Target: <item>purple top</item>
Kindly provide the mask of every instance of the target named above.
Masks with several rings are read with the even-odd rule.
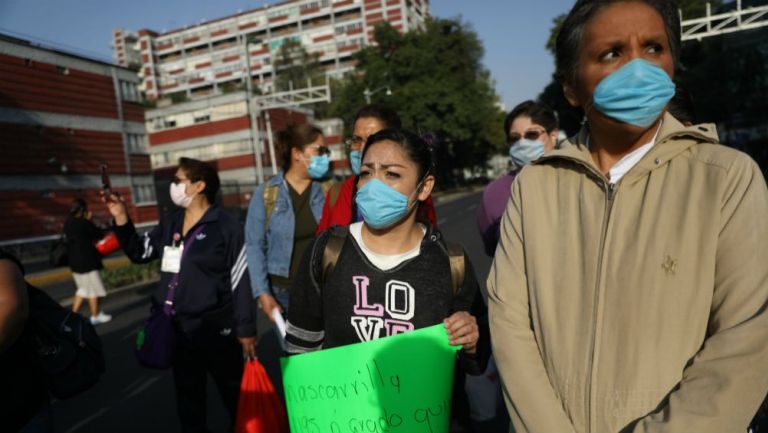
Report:
[[[490,256],[494,255],[500,235],[500,221],[506,209],[511,193],[511,186],[516,174],[515,172],[511,172],[503,176],[487,185],[483,193],[482,202],[477,212],[476,217],[478,226],[484,245],[486,254]]]

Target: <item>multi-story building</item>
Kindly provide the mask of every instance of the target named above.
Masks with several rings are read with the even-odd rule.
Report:
[[[63,222],[74,198],[81,197],[90,203],[96,221],[108,222],[107,210],[98,203],[101,184],[100,165],[107,164],[113,188],[130,204],[131,218],[140,225],[157,221],[156,197],[147,146],[143,107],[138,89],[139,79],[132,70],[0,34],[0,168],[0,244],[26,243],[48,239],[61,233]]]
[[[275,153],[274,133],[292,124],[310,122],[321,128],[331,151],[331,157],[337,170],[344,170],[342,140],[343,125],[340,119],[315,121],[311,110],[299,108],[279,108],[267,110],[258,116],[258,127],[252,129],[245,92],[235,92],[171,105],[146,111],[146,127],[149,134],[149,151],[158,191],[165,191],[173,175],[179,158],[183,156],[209,161],[217,168],[222,184],[222,203],[229,208],[245,207],[258,180],[256,169],[258,157],[267,178],[281,169],[279,157],[272,158]],[[158,196],[162,207],[171,206],[160,192]]]
[[[278,131],[293,123],[302,123],[311,119],[311,111],[299,109],[274,109],[257,117],[261,119],[257,128],[251,128],[251,119],[245,92],[235,92],[171,105],[146,111],[146,127],[149,134],[149,150],[156,183],[159,191],[166,190],[181,156],[210,161],[217,168],[222,184],[222,195],[227,196],[232,189],[248,194],[257,185],[257,157],[267,176],[274,174],[279,163],[278,158],[272,158],[275,147],[269,130]],[[224,204],[229,207],[237,207],[236,202],[229,198],[223,197]],[[160,194],[161,207],[169,206]],[[247,204],[247,200],[241,200],[240,204]],[[269,128],[265,122],[269,118]]]
[[[292,0],[163,33],[144,29],[135,34],[121,29],[113,31],[113,44],[118,65],[129,66],[136,59],[140,59],[140,89],[150,99],[179,95],[186,97],[220,93],[221,90],[240,85],[250,71],[254,83],[265,92],[272,92],[275,75],[274,58],[281,45],[289,40],[299,42],[308,53],[317,55],[320,63],[328,75],[338,76],[353,69],[354,61],[352,55],[362,47],[373,42],[373,30],[376,24],[386,21],[401,31],[405,32],[422,27],[429,12],[429,0]]]
[[[138,34],[133,32],[128,32],[121,29],[115,29],[113,32],[113,52],[115,64],[131,69],[138,70],[141,66],[141,57],[139,52],[132,48],[135,46],[138,40]]]

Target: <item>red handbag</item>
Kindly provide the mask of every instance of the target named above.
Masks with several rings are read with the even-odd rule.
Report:
[[[112,232],[108,232],[104,237],[95,244],[96,248],[102,256],[106,256],[120,249],[120,246],[116,235]]]
[[[257,360],[248,360],[245,365],[241,385],[235,433],[289,433],[286,411],[281,400],[261,363]]]

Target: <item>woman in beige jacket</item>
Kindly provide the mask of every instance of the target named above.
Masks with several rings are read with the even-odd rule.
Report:
[[[717,144],[717,134],[712,125],[685,126],[663,111],[674,92],[673,76],[680,42],[679,16],[672,0],[578,1],[567,17],[557,41],[557,70],[568,101],[586,111],[585,127],[564,149],[552,152],[523,169],[512,185],[512,196],[501,224],[501,237],[488,281],[493,349],[504,386],[506,400],[517,433],[744,432],[768,388],[768,315],[765,311],[768,297],[768,190],[758,167],[747,155]]]

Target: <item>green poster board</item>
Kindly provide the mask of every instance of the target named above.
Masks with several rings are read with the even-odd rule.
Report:
[[[449,425],[455,355],[460,346],[450,346],[447,331],[442,324],[395,336],[281,359],[288,415],[292,433],[358,433],[369,432],[390,433],[448,433]]]

